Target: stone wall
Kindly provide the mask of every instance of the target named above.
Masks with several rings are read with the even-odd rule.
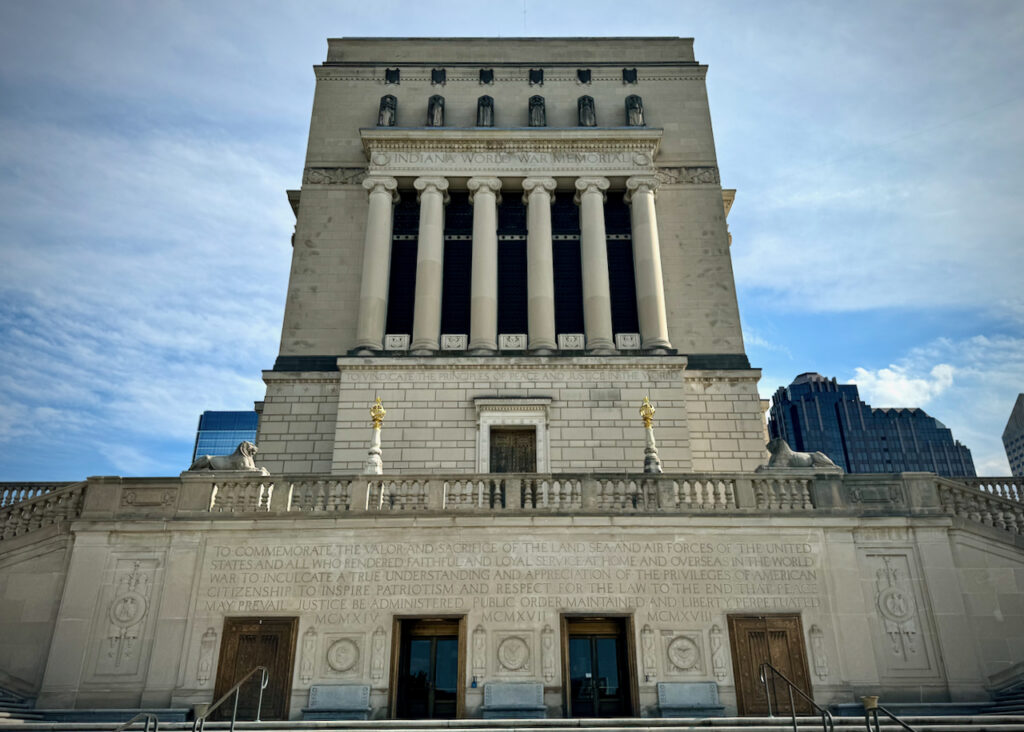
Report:
[[[338,375],[331,372],[264,372],[267,391],[259,422],[257,463],[275,473],[326,473],[331,471],[331,457],[335,436],[338,395]]]

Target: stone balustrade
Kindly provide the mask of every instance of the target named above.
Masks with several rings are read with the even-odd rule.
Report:
[[[37,495],[21,502],[0,508],[0,541],[5,541],[51,525],[77,518],[81,514],[86,483],[74,483]]]
[[[194,472],[171,478],[133,478],[99,477],[75,484],[37,484],[49,488],[40,494],[7,492],[6,496],[28,495],[27,499],[0,508],[0,542],[56,523],[74,520],[190,519],[200,517],[321,516],[342,517],[371,515],[501,513],[696,515],[780,515],[883,516],[946,515],[1006,532],[1008,539],[1024,534],[1024,509],[1019,482],[1008,478],[945,478],[926,473],[848,475],[792,469],[772,469],[754,473],[680,474],[434,474],[379,476],[271,476],[234,472]]]
[[[65,487],[72,484],[68,482],[53,483],[41,482],[33,482],[31,483],[0,483],[0,508],[23,502]]]

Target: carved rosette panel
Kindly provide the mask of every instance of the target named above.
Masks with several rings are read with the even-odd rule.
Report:
[[[385,633],[382,627],[379,626],[374,632],[372,638],[371,657],[371,680],[378,683],[384,679],[386,667],[385,660]]]
[[[299,667],[299,678],[301,683],[306,684],[310,684],[314,676],[316,662],[318,633],[315,628],[311,626],[305,632],[302,637],[301,650],[301,659]]]
[[[818,625],[811,625],[809,632],[811,653],[815,673],[820,680],[824,681],[828,676],[828,661],[827,654],[825,650],[823,633],[821,629]]]
[[[209,627],[201,637],[198,658],[196,681],[202,686],[207,685],[212,677],[214,665],[214,654],[216,647],[218,634],[214,627]]]
[[[512,630],[510,631],[497,631],[493,632],[494,652],[494,673],[498,676],[532,676],[534,672],[534,654],[533,650],[535,637],[533,631],[525,630]]]
[[[724,681],[728,676],[723,641],[723,631],[717,624],[712,626],[709,636],[711,651],[712,668],[715,676],[719,681]]]
[[[664,656],[666,676],[702,676],[706,674],[706,666],[704,648],[703,635],[701,631],[681,631],[668,630],[662,632],[662,641]]]
[[[112,598],[107,606],[104,641],[97,659],[96,674],[130,675],[137,673],[141,656],[141,644],[152,599],[153,586],[158,564],[156,559],[122,559],[117,561],[114,571]]]
[[[555,651],[554,632],[550,625],[545,625],[541,633],[542,665],[543,676],[545,683],[551,684],[555,678],[556,668]]]
[[[472,636],[472,645],[473,649],[472,658],[472,675],[479,683],[483,680],[486,674],[486,632],[482,625],[478,624],[474,630]]]
[[[365,638],[362,634],[325,634],[324,639],[321,672],[323,676],[334,678],[362,678],[363,662],[362,648]]]

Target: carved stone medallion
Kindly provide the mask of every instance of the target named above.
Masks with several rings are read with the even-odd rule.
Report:
[[[529,660],[530,653],[528,644],[523,638],[516,636],[511,636],[504,639],[499,645],[497,651],[498,661],[504,669],[511,671],[517,671],[523,669]]]
[[[669,660],[678,671],[690,671],[696,668],[700,661],[700,650],[696,643],[690,638],[685,636],[678,636],[669,643],[667,650],[667,655]]]
[[[327,654],[327,662],[331,669],[338,672],[345,672],[350,670],[355,666],[359,659],[359,649],[355,642],[346,638],[335,641],[328,649]]]

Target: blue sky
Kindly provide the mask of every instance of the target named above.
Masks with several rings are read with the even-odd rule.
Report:
[[[205,409],[246,409],[265,392],[259,373],[274,363],[285,296],[293,219],[283,191],[300,185],[314,81],[311,67],[325,59],[327,36],[672,35],[694,37],[697,60],[709,65],[708,87],[723,185],[739,189],[729,220],[748,355],[763,372],[764,397],[808,369],[860,384],[861,396],[875,406],[922,406],[972,449],[979,474],[1009,474],[1000,436],[1017,393],[1024,390],[1024,73],[1024,3],[1012,2],[557,2],[425,2],[82,2],[10,0],[0,4],[0,480],[69,480],[91,475],[170,475],[188,466],[198,414]]]

